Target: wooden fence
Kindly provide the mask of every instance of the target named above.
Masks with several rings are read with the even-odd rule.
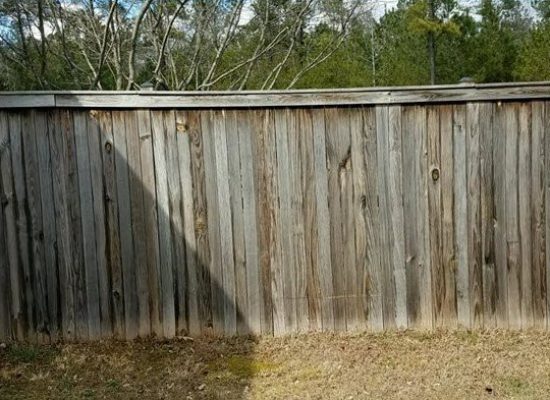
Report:
[[[184,94],[164,93],[0,93],[0,339],[41,341],[96,339],[106,337],[132,338],[150,335],[169,337],[180,334],[281,334],[290,332],[452,328],[547,328],[550,306],[550,131],[550,86],[546,84],[309,92]]]

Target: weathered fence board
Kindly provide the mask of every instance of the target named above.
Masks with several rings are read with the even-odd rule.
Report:
[[[223,98],[222,104],[208,106],[206,97],[195,95],[201,102],[195,110],[171,97],[153,107],[136,109],[113,104],[113,95],[104,98],[88,93],[78,106],[78,94],[51,94],[53,102],[41,104],[24,99],[0,112],[0,339],[46,341],[209,334],[278,334],[313,331],[428,329],[440,327],[547,329],[550,306],[550,105],[550,92],[526,86],[506,94],[504,88],[476,89],[475,96],[462,88],[450,104],[451,88],[434,89],[433,98],[413,91],[380,94],[385,100],[364,100],[368,92],[326,93],[331,106],[323,107],[316,92],[295,94],[294,103],[284,104],[288,96],[281,92],[250,110],[234,103],[239,99],[257,100],[261,93]],[[1,105],[9,102],[10,95],[3,95]],[[223,101],[240,109],[223,108]]]

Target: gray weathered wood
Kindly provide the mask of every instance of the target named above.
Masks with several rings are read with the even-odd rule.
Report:
[[[466,142],[467,148],[466,152],[467,172],[467,233],[469,292],[469,299],[471,328],[481,328],[483,324],[482,261],[481,203],[480,154],[480,103],[472,103],[467,105],[466,112]]]
[[[225,127],[227,151],[228,178],[230,197],[231,225],[232,229],[234,266],[235,296],[234,306],[236,314],[236,332],[240,334],[244,334],[248,333],[247,318],[248,311],[247,302],[247,292],[246,275],[247,271],[245,241],[244,236],[245,229],[244,224],[244,217],[241,172],[241,162],[239,150],[240,146],[239,139],[239,129],[236,111],[230,109],[226,114],[226,122]]]
[[[252,333],[257,334],[262,333],[261,324],[261,317],[263,304],[261,294],[261,273],[259,261],[259,257],[257,217],[257,205],[255,197],[256,188],[254,179],[255,163],[252,137],[253,133],[253,126],[249,113],[240,111],[236,114],[236,118],[238,125],[240,166],[241,170],[243,207],[244,219],[244,230],[246,277],[247,307],[247,314],[248,328]]]
[[[104,209],[105,217],[106,253],[105,253],[108,276],[108,288],[109,292],[104,294],[108,296],[112,328],[112,333],[118,338],[124,338],[124,312],[120,240],[119,236],[118,217],[116,177],[115,168],[115,154],[113,134],[113,125],[111,111],[99,111],[97,117],[99,122],[100,138],[100,148],[102,160],[105,203]]]
[[[296,300],[294,290],[295,286],[295,265],[294,254],[292,250],[293,241],[292,234],[291,196],[290,165],[288,142],[290,136],[287,116],[290,111],[286,109],[274,110],[274,118],[276,142],[277,172],[277,176],[279,195],[279,209],[280,221],[278,235],[280,242],[280,260],[282,272],[282,293],[284,308],[284,328],[285,332],[297,332]]]
[[[546,310],[547,295],[546,274],[545,211],[545,192],[545,159],[548,157],[545,149],[545,137],[550,131],[545,131],[545,119],[547,115],[544,102],[532,102],[531,170],[531,182],[532,186],[531,207],[533,218],[531,227],[532,231],[532,256],[533,286],[532,290],[533,298],[533,308],[534,324],[537,329],[545,328],[547,315]]]
[[[55,117],[53,113],[47,114],[43,113],[43,118],[40,118],[35,121],[35,126],[39,123],[44,125],[42,130],[36,129],[36,134],[39,176],[40,177],[41,189],[40,197],[43,216],[43,228],[45,259],[45,272],[47,297],[48,319],[48,332],[52,340],[56,342],[59,331],[59,323],[58,319],[59,311],[58,297],[51,294],[58,293],[58,279],[56,245],[56,228],[52,180],[52,172],[50,153],[50,136],[56,134],[55,129]]]
[[[88,117],[86,112],[81,111],[74,114],[76,156],[79,188],[80,207],[82,227],[82,240],[84,260],[83,264],[86,293],[86,302],[88,314],[88,326],[89,338],[93,340],[99,338],[101,334],[99,294],[99,284],[97,260],[95,223],[90,161],[90,153],[88,143]]]
[[[490,103],[481,103],[479,112],[480,117],[479,121],[480,125],[480,151],[481,211],[482,281],[483,311],[483,326],[486,328],[496,328],[496,300],[497,292],[496,271],[494,242],[495,209],[494,205],[493,158],[494,105]]]
[[[441,275],[432,277],[434,288],[434,303],[441,299],[441,307],[438,311],[436,303],[435,314],[436,324],[449,328],[456,327],[457,321],[456,286],[455,220],[454,215],[455,200],[454,195],[454,162],[453,129],[453,105],[441,106],[440,114],[441,166],[440,172],[441,188],[442,238],[442,266]]]
[[[455,212],[455,216],[463,216],[460,218],[456,218],[455,227],[455,243],[457,264],[456,265],[457,314],[458,324],[465,328],[471,328],[471,310],[468,257],[469,252],[468,227],[468,217],[467,156],[466,107],[456,105],[453,110],[454,119],[453,129],[454,186]]]
[[[176,333],[176,323],[174,289],[174,279],[172,267],[172,248],[170,220],[170,206],[168,182],[168,168],[166,156],[166,138],[164,116],[162,111],[155,111],[151,113],[152,125],[153,150],[155,163],[155,176],[158,220],[160,267],[160,280],[163,329],[165,337],[173,337]]]
[[[334,329],[335,319],[333,298],[334,294],[333,275],[331,263],[330,228],[328,202],[328,175],[327,166],[326,143],[325,110],[322,109],[312,110],[313,118],[313,131],[315,175],[315,181],[317,208],[318,239],[317,254],[321,295],[322,330],[326,331],[330,331]]]
[[[520,105],[519,114],[518,176],[518,194],[520,249],[521,254],[520,263],[521,315],[521,325],[523,329],[527,329],[532,328],[534,324],[533,303],[533,274],[532,251],[532,223],[533,219],[531,206],[532,196],[531,173],[531,153],[533,149],[531,147],[531,104],[526,103]]]
[[[207,227],[210,256],[209,263],[206,267],[209,273],[211,292],[212,318],[212,327],[215,333],[222,333],[224,328],[224,305],[223,282],[223,274],[222,270],[220,234],[218,223],[219,223],[219,212],[217,188],[216,165],[216,160],[214,138],[213,130],[215,117],[213,112],[203,112],[201,115],[201,129],[202,133],[204,161],[205,185],[205,191],[207,203]]]
[[[493,174],[495,205],[495,220],[494,245],[495,251],[496,295],[496,319],[497,327],[502,328],[508,328],[508,287],[507,264],[506,227],[506,176],[505,172],[506,164],[506,108],[500,104],[496,106],[495,115],[495,125],[493,131],[493,164],[494,162]]]
[[[115,162],[118,216],[119,225],[118,229],[120,237],[120,253],[122,269],[122,293],[124,301],[125,336],[128,340],[137,337],[138,333],[138,306],[137,291],[135,281],[135,275],[133,269],[135,262],[132,228],[132,219],[130,203],[130,191],[128,153],[126,138],[127,134],[125,127],[125,112],[112,112],[113,138],[115,153]]]
[[[518,173],[519,115],[519,105],[514,102],[505,106],[507,109],[505,121],[506,149],[505,172],[505,184],[506,196],[505,200],[506,220],[506,242],[508,293],[508,320],[510,328],[519,329],[521,324],[521,254],[519,224],[518,191]]]
[[[273,107],[335,105],[358,105],[463,102],[505,100],[542,99],[550,99],[550,88],[547,82],[534,83],[462,85],[425,86],[340,89],[321,89],[288,91],[208,92],[89,92],[36,92],[0,93],[0,108],[43,107],[110,108],[194,108]]]
[[[446,104],[383,104],[367,107],[261,107],[253,109],[152,109],[157,106],[116,111],[85,109],[0,110],[0,338],[39,342],[156,336],[215,334],[280,334],[311,331],[455,328],[484,328],[539,329],[548,327],[550,189],[548,104],[535,98],[519,103],[489,101]],[[292,93],[311,98],[314,92]]]
[[[12,334],[15,339],[23,340],[27,328],[25,322],[25,308],[24,299],[25,291],[22,278],[19,248],[18,243],[19,238],[18,234],[17,219],[17,204],[16,193],[14,185],[14,172],[12,166],[12,155],[14,150],[13,143],[10,138],[10,124],[13,128],[13,123],[9,123],[9,114],[0,111],[0,142],[5,146],[0,154],[0,172],[2,184],[0,192],[0,196],[3,200],[4,232],[7,250],[7,255],[6,259],[9,264],[9,269],[10,317],[12,324]]]

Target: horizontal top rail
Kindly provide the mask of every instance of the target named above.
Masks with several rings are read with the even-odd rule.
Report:
[[[530,82],[522,83],[470,84],[425,86],[356,88],[350,89],[321,89],[265,91],[189,91],[185,92],[179,91],[44,91],[0,92],[0,109],[13,108],[119,108],[123,109],[140,108],[235,108],[363,105],[390,104],[439,103],[482,101],[514,101],[540,99],[550,99],[550,82]]]

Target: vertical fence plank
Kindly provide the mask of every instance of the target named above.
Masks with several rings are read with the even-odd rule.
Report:
[[[100,129],[97,111],[91,111],[88,117],[88,147],[90,163],[94,218],[95,224],[95,231],[97,262],[98,285],[99,293],[100,319],[101,336],[106,337],[110,335],[112,331],[110,307],[110,289],[106,258],[106,248],[107,250],[105,223],[105,199],[103,175],[103,170],[100,137]]]
[[[131,270],[127,272],[133,276],[124,277],[135,291],[136,295],[138,318],[137,322],[138,336],[143,337],[147,336],[150,332],[150,321],[149,294],[147,270],[147,254],[145,209],[144,202],[145,193],[142,180],[141,141],[140,137],[136,111],[127,111],[124,116],[124,120],[126,131],[127,160],[128,168],[130,195],[130,201],[129,205],[131,213],[131,233],[133,241],[133,247],[134,261]],[[145,165],[143,169],[147,168]]]
[[[256,190],[254,176],[254,172],[257,165],[254,157],[252,139],[253,132],[252,127],[253,121],[249,112],[239,110],[236,114],[236,119],[239,138],[239,150],[242,185],[242,198],[244,233],[246,276],[247,310],[247,323],[249,331],[255,334],[261,334],[261,328],[262,301],[260,288],[261,284],[261,274],[259,262],[258,234],[257,221],[257,206],[255,195]]]
[[[79,189],[81,219],[82,225],[82,238],[84,261],[83,263],[86,298],[88,327],[89,338],[93,340],[99,338],[101,333],[99,298],[99,288],[96,243],[96,234],[94,216],[94,202],[92,190],[90,159],[90,155],[88,143],[88,117],[86,111],[79,111],[74,113],[75,137],[76,155]]]
[[[358,291],[361,307],[361,317],[365,319],[365,327],[372,331],[383,331],[382,290],[382,280],[380,255],[378,194],[378,180],[377,176],[378,164],[376,141],[376,118],[373,106],[359,111],[351,120],[351,135],[352,145],[351,150],[354,192],[356,255],[358,270],[357,282],[359,287]]]
[[[143,292],[147,292],[149,299],[149,304],[143,308],[149,311],[149,316],[151,333],[162,337],[163,331],[161,317],[162,309],[161,305],[160,272],[159,228],[157,213],[157,197],[155,175],[155,164],[153,152],[153,145],[151,121],[151,116],[149,110],[137,110],[137,130],[136,134],[139,138],[139,147],[141,163],[141,182],[143,193],[143,202],[145,231],[146,265],[143,278],[147,281],[140,281],[139,286]],[[142,311],[142,315],[146,312]]]
[[[436,293],[441,292],[442,301],[440,311],[436,310],[435,318],[438,325],[445,327],[455,327],[457,319],[456,284],[455,226],[454,209],[455,205],[454,188],[454,163],[453,106],[449,105],[441,106],[440,122],[441,156],[442,163],[440,172],[441,178],[442,246],[443,258],[442,275],[435,278],[434,286]]]
[[[304,232],[304,237],[305,255],[304,266],[306,278],[306,285],[305,289],[307,313],[309,325],[307,330],[316,332],[322,330],[321,295],[321,290],[319,273],[318,246],[318,232],[317,213],[314,151],[313,116],[311,110],[299,110],[299,132],[302,132],[301,137],[301,141],[300,156],[303,162],[302,166],[301,189],[303,194]]]
[[[86,296],[83,243],[78,170],[77,158],[75,116],[72,112],[62,116],[63,123],[71,126],[63,129],[65,136],[63,145],[66,149],[67,174],[68,178],[67,185],[67,200],[69,219],[69,235],[70,251],[72,255],[70,267],[72,269],[71,276],[74,288],[75,336],[78,340],[86,339],[89,335],[88,330],[88,314],[86,300]]]
[[[322,297],[321,301],[322,327],[324,331],[330,331],[334,329],[335,325],[335,310],[333,298],[334,296],[332,261],[330,241],[330,227],[328,201],[329,195],[328,182],[325,114],[325,109],[312,110],[313,116],[314,151],[315,179],[318,231],[318,242],[317,253],[320,284]]]
[[[519,211],[520,263],[521,327],[524,329],[532,328],[534,324],[533,305],[533,276],[532,253],[532,230],[533,216],[531,210],[532,193],[531,176],[531,104],[527,103],[521,103],[519,110],[519,136],[518,159],[518,191]]]
[[[154,151],[156,191],[158,219],[159,244],[160,266],[160,278],[163,330],[164,337],[173,337],[176,333],[176,321],[174,297],[174,279],[172,269],[172,249],[170,219],[170,207],[168,181],[168,170],[166,155],[166,138],[164,116],[163,111],[151,111],[152,125],[153,153]]]
[[[177,135],[175,115],[174,111],[164,111],[164,118],[166,137],[166,157],[169,207],[170,213],[170,221],[172,256],[172,267],[175,290],[174,296],[176,323],[176,331],[178,335],[187,332],[187,310],[186,295],[187,285],[186,268],[185,247],[183,211],[183,206],[180,176],[180,168],[177,141],[176,135]]]
[[[55,135],[55,113],[43,114],[43,117],[34,122],[43,125],[41,130],[36,130],[39,175],[41,186],[41,207],[43,215],[43,239],[45,255],[45,262],[44,266],[46,283],[45,287],[46,293],[49,325],[47,330],[52,341],[56,341],[59,333],[59,323],[58,318],[59,312],[58,295],[58,279],[56,245],[56,236],[55,232],[56,228],[53,193],[52,178],[52,171],[49,139],[51,135]]]
[[[263,334],[279,333],[282,326],[283,315],[280,303],[280,287],[277,283],[280,269],[273,265],[278,253],[275,247],[279,241],[275,240],[277,233],[275,214],[276,216],[275,197],[277,192],[276,173],[275,143],[273,133],[272,114],[269,110],[253,111],[253,122],[252,141],[253,153],[257,161],[255,180],[257,189],[255,195],[258,206],[257,223],[259,234],[259,256],[261,279],[261,288],[263,312],[261,319],[261,328]]]
[[[240,128],[237,117],[237,112],[233,110],[229,110],[226,114],[226,136],[228,167],[228,172],[230,199],[230,209],[232,217],[232,227],[234,262],[235,290],[235,306],[237,321],[236,331],[240,334],[244,334],[248,333],[247,318],[248,311],[247,306],[247,292],[246,277],[247,271],[245,241],[244,235],[245,231],[244,222],[243,201],[240,152],[239,133]]]
[[[335,330],[345,332],[348,309],[346,294],[348,276],[346,270],[350,261],[346,256],[347,250],[346,246],[347,232],[347,226],[344,222],[347,216],[347,189],[351,167],[350,158],[350,141],[349,120],[346,113],[341,113],[337,108],[327,108],[326,113],[326,143],[328,176],[329,206],[331,240],[332,271],[334,286],[334,308]]]
[[[235,270],[233,249],[232,218],[230,202],[230,197],[228,163],[226,136],[226,115],[225,111],[215,111],[213,123],[213,150],[215,158],[217,186],[217,200],[219,220],[217,222],[219,228],[221,257],[220,258],[222,274],[222,286],[218,289],[223,300],[224,316],[224,333],[228,335],[234,335],[236,332],[236,312]]]
[[[496,276],[494,242],[494,226],[495,216],[494,212],[495,208],[493,172],[493,140],[494,118],[494,105],[490,103],[481,103],[479,113],[480,117],[479,121],[480,125],[480,152],[481,214],[482,278],[483,316],[483,326],[486,328],[496,328],[496,291],[497,287]]]
[[[480,103],[469,103],[466,107],[466,137],[467,153],[466,157],[467,165],[467,203],[468,255],[469,297],[471,327],[476,328],[481,328],[483,323],[482,262],[482,251],[481,212],[480,208],[481,204],[480,156]]]
[[[391,166],[389,137],[397,138],[400,133],[397,129],[390,129],[390,124],[389,117],[390,107],[384,106],[376,106],[376,113],[377,156],[378,164],[378,186],[379,196],[380,230],[381,263],[382,275],[382,298],[383,326],[386,330],[391,329],[396,327],[396,295],[394,275],[396,270],[395,259],[391,250],[393,232],[392,227],[391,202],[393,197],[391,191]],[[394,155],[400,154],[400,150],[394,145]],[[400,107],[395,111],[401,111]]]
[[[117,185],[115,167],[116,149],[114,148],[113,127],[112,115],[110,111],[98,111],[97,117],[99,122],[101,155],[102,159],[105,202],[106,260],[108,273],[109,291],[109,304],[111,311],[112,330],[116,338],[124,338],[124,303],[121,255],[121,248],[118,223],[118,204]]]
[[[215,333],[222,333],[224,329],[224,299],[221,291],[223,287],[223,279],[221,263],[221,254],[220,233],[218,225],[219,221],[219,215],[216,172],[216,162],[214,138],[213,132],[214,116],[214,111],[206,111],[201,113],[201,128],[204,145],[203,149],[204,155],[206,196],[207,204],[208,239],[210,251],[210,257],[208,267],[210,278],[212,313],[212,326]]]
[[[32,285],[33,280],[31,274],[31,254],[29,253],[30,223],[27,211],[27,199],[25,183],[25,175],[22,136],[22,123],[20,114],[9,114],[9,128],[10,136],[12,169],[16,202],[16,222],[18,241],[18,250],[22,273],[21,280],[24,293],[25,322],[24,323],[27,339],[33,339],[36,329],[33,306],[34,304],[34,293]]]
[[[191,129],[196,130],[197,127],[193,125],[192,119],[187,112],[178,111],[175,116],[176,120],[176,135],[179,161],[180,175],[180,182],[182,193],[183,231],[181,239],[184,243],[185,247],[186,267],[186,282],[187,322],[188,332],[193,335],[199,334],[201,329],[201,321],[199,311],[199,290],[198,283],[199,281],[200,267],[197,263],[197,242],[195,232],[195,219],[194,190],[200,190],[197,188],[193,189],[192,165],[192,156],[191,152],[192,140],[192,134]]]
[[[292,234],[291,203],[290,198],[291,194],[290,179],[290,163],[288,145],[289,132],[288,117],[289,110],[285,109],[274,110],[274,116],[276,140],[277,168],[277,177],[279,189],[279,214],[280,220],[278,236],[281,243],[280,249],[281,253],[279,259],[281,263],[283,283],[282,292],[284,307],[285,325],[284,332],[295,332],[297,329],[296,302],[294,290],[295,285],[295,280],[293,274],[295,270],[294,255],[292,251]]]
[[[310,323],[309,319],[307,295],[307,270],[306,266],[305,219],[303,178],[305,171],[305,164],[307,160],[304,158],[302,150],[305,145],[305,135],[301,125],[300,110],[293,109],[288,111],[288,128],[290,133],[288,139],[290,165],[291,191],[290,189],[291,210],[292,232],[291,241],[294,265],[295,265],[294,284],[294,293],[296,312],[296,329],[300,332],[307,332]]]
[[[32,111],[23,115],[22,122],[23,155],[24,161],[26,192],[26,211],[29,217],[30,235],[27,239],[29,243],[29,253],[31,266],[30,277],[35,301],[33,305],[36,321],[35,332],[39,341],[47,341],[49,323],[47,305],[47,291],[43,217],[41,201],[42,190],[39,171],[38,159],[37,136],[47,135],[47,122],[43,113]]]
[[[347,146],[345,157],[340,163],[340,174],[342,216],[343,250],[344,255],[343,264],[345,279],[344,293],[345,297],[346,319],[346,331],[357,331],[360,327],[360,323],[361,305],[358,301],[359,295],[359,286],[357,285],[358,275],[356,259],[355,246],[354,198],[353,175],[353,167],[351,153],[351,132],[350,127],[352,116],[361,112],[355,108],[346,108],[341,114],[343,122],[340,126],[342,130],[340,134],[345,138],[345,145]]]
[[[9,317],[12,324],[12,332],[14,339],[23,340],[26,331],[25,320],[25,308],[24,299],[25,290],[22,279],[20,257],[18,239],[17,214],[17,204],[16,193],[14,185],[14,172],[12,166],[13,143],[10,138],[10,125],[7,113],[0,112],[0,142],[3,148],[0,154],[0,172],[2,184],[0,194],[2,201],[2,210],[4,217],[5,229],[4,233],[7,249],[5,261],[8,263],[9,273],[9,292],[10,296],[9,301],[10,304]]]
[[[70,169],[69,164],[68,141],[72,134],[73,127],[71,115],[66,111],[56,111],[55,116],[55,133],[50,136],[50,144],[53,179],[53,188],[56,229],[56,240],[59,277],[59,287],[64,289],[60,292],[62,337],[67,340],[73,340],[76,334],[75,297],[75,289],[76,280],[73,270],[73,260],[76,255],[73,249],[71,219],[69,200],[69,195],[71,178],[68,173]]]
[[[196,333],[205,332],[212,327],[212,320],[211,283],[209,270],[210,260],[210,253],[208,223],[210,217],[207,213],[208,205],[207,206],[205,167],[206,162],[204,144],[204,136],[201,130],[201,115],[197,112],[185,112],[184,116],[188,129],[190,144],[190,158],[193,187],[192,195],[193,201],[193,218],[194,224],[188,228],[194,230],[196,243],[196,251],[194,276],[197,286],[196,301],[199,321],[195,324],[190,323],[190,329]],[[189,283],[193,282],[190,268]],[[190,307],[190,318],[192,315]],[[191,256],[188,251],[187,256]],[[189,300],[192,305],[193,301]]]
[[[427,297],[431,292],[431,280],[429,276],[430,263],[427,242],[429,234],[427,228],[427,189],[426,128],[426,110],[418,106],[406,107],[403,112],[403,149],[408,149],[403,154],[403,179],[404,213],[408,217],[405,221],[405,245],[407,268],[407,302],[409,317],[409,325],[425,328],[431,326],[432,320],[431,296]]]
[[[467,328],[471,327],[469,278],[468,251],[468,213],[467,160],[466,105],[456,105],[453,110],[454,170],[455,179],[454,183],[455,213],[455,217],[460,215],[462,218],[456,218],[455,227],[455,243],[457,263],[456,274],[457,302],[457,312],[458,324],[463,327]]]
[[[11,324],[10,296],[12,291],[10,283],[9,259],[8,240],[8,219],[7,217],[10,213],[5,212],[5,208],[11,207],[11,176],[0,172],[0,341],[5,341],[12,338]],[[0,112],[0,168],[4,168],[4,160],[7,159],[10,145],[7,119],[5,113]],[[12,289],[18,291],[17,286]]]
[[[505,106],[498,104],[495,110],[495,125],[493,131],[493,158],[494,166],[493,173],[494,177],[495,215],[495,230],[494,235],[495,245],[495,268],[497,288],[496,293],[496,319],[497,327],[502,328],[508,328],[508,291],[506,239],[506,187],[505,180],[506,176],[505,172],[506,162],[506,141]]]
[[[132,217],[130,203],[130,175],[128,157],[128,151],[126,139],[127,133],[125,127],[125,111],[113,111],[112,115],[115,156],[116,186],[117,192],[121,259],[122,269],[122,280],[124,311],[125,323],[125,335],[126,339],[132,339],[138,336],[138,303],[135,276],[133,269],[135,264],[133,239],[132,228]]]
[[[532,105],[531,172],[532,193],[531,198],[531,210],[533,218],[531,226],[532,242],[532,257],[533,285],[532,289],[534,326],[538,329],[544,329],[546,325],[546,302],[547,295],[546,274],[546,270],[545,221],[545,164],[547,156],[545,148],[545,135],[549,135],[550,131],[545,132],[545,119],[548,117],[545,111],[544,102],[533,102]]]
[[[430,261],[433,287],[431,293],[433,297],[434,317],[438,319],[436,324],[440,326],[440,317],[444,299],[443,244],[443,238],[441,186],[441,113],[441,108],[437,106],[428,107],[427,114],[428,152],[428,183],[429,222]]]
[[[11,330],[10,311],[9,297],[10,293],[9,280],[9,269],[6,233],[6,223],[3,211],[0,208],[0,341],[6,341],[12,338]],[[0,189],[3,189],[2,177],[0,174]],[[0,153],[5,150],[0,141]]]
[[[390,212],[389,229],[391,248],[392,265],[390,265],[393,282],[395,286],[395,297],[394,301],[395,313],[395,324],[398,329],[403,329],[408,326],[407,309],[407,278],[405,254],[405,236],[403,197],[403,144],[402,114],[403,108],[399,106],[389,107],[388,117],[389,121],[388,149],[389,153],[388,158],[389,162],[388,169],[388,191]]]
[[[505,199],[506,219],[506,235],[508,294],[508,305],[509,327],[518,330],[521,326],[521,253],[519,228],[518,189],[518,150],[519,128],[518,119],[519,105],[515,103],[511,103],[506,106],[508,108],[505,121],[506,145],[505,178],[506,200]]]

